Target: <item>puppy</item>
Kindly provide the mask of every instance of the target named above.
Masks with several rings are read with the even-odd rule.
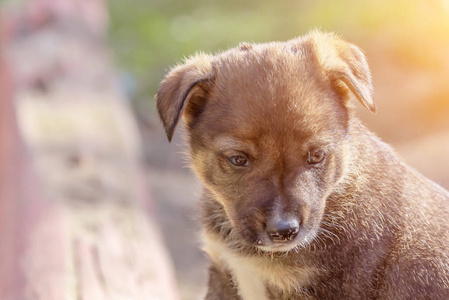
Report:
[[[369,111],[375,111],[370,73],[365,57],[359,48],[332,34],[313,32],[305,36],[285,42],[261,44],[245,44],[217,55],[197,54],[171,70],[160,85],[156,96],[158,112],[170,141],[182,115],[186,125],[193,169],[202,181],[204,186],[201,204],[205,249],[211,260],[209,286],[206,299],[242,299],[246,300],[293,299],[449,299],[449,193],[402,162],[390,147],[365,128],[355,116],[349,101],[353,94]]]

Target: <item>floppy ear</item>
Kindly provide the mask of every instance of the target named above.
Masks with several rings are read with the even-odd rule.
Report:
[[[208,86],[212,78],[212,69],[210,56],[205,54],[200,53],[187,60],[185,64],[174,67],[166,76],[159,86],[156,96],[156,104],[159,115],[165,129],[169,141],[171,141],[175,130],[181,116],[184,115],[185,121],[188,125],[193,122],[195,118],[201,111],[204,104],[205,98],[208,92]]]
[[[318,61],[327,76],[336,86],[339,93],[346,97],[349,89],[366,108],[372,112],[376,112],[376,107],[373,101],[373,90],[370,71],[365,57],[361,50],[356,46],[341,39],[335,35],[326,33],[314,32],[312,38],[316,52]]]

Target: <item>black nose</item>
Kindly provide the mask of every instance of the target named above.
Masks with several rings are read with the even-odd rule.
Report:
[[[269,236],[273,242],[278,243],[283,243],[294,239],[297,235],[299,231],[299,221],[295,218],[282,219],[278,218],[271,219],[267,223],[267,231]]]

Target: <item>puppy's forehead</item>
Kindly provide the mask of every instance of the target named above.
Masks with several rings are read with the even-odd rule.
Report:
[[[275,88],[286,87],[292,88],[299,79],[311,72],[316,71],[310,64],[314,64],[313,46],[311,42],[299,42],[293,43],[289,42],[281,43],[277,43],[259,44],[231,49],[215,57],[213,64],[215,80],[219,91],[226,93],[232,88],[247,87],[239,92],[244,93],[245,90],[252,93],[258,90],[265,93],[279,93]]]
[[[235,127],[231,130],[243,133],[247,132],[249,136],[271,131],[275,134],[296,134],[301,133],[305,135],[315,132],[320,128],[326,128],[323,124],[333,118],[335,106],[331,99],[335,96],[333,91],[324,79],[320,77],[321,71],[313,56],[312,44],[305,42],[287,43],[248,45],[228,51],[216,57],[213,64],[214,68],[215,85],[211,100],[210,112],[217,124],[225,130],[230,130],[228,127]]]

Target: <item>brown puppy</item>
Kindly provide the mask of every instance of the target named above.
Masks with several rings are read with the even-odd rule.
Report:
[[[205,185],[201,203],[206,251],[211,259],[209,290],[206,299],[242,299],[246,300],[289,299],[449,299],[449,193],[409,167],[398,158],[392,149],[367,130],[354,115],[348,100],[352,94],[369,110],[374,111],[370,73],[364,55],[357,47],[331,34],[313,32],[306,36],[285,42],[262,44],[246,44],[214,56],[199,54],[171,70],[161,84],[156,97],[159,113],[170,141],[181,115],[187,126],[193,168]]]

